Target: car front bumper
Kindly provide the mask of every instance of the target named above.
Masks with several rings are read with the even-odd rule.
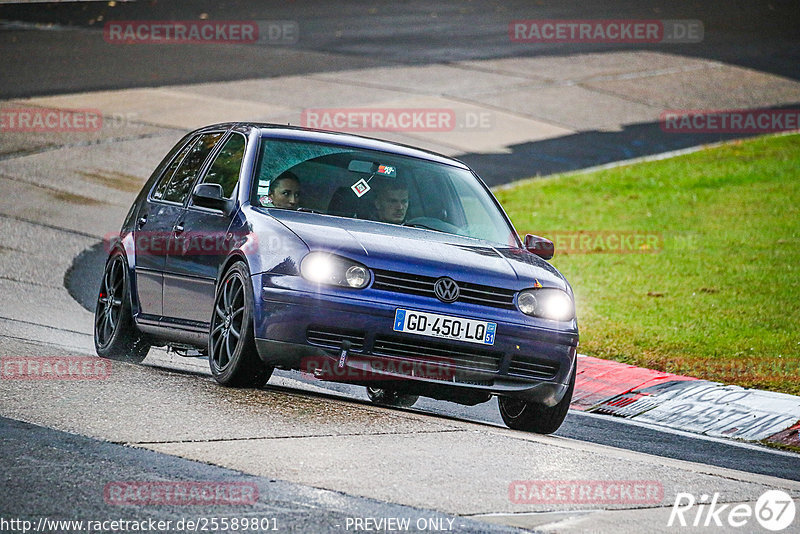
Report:
[[[566,331],[537,325],[519,312],[478,306],[445,304],[431,298],[369,290],[351,290],[316,286],[296,276],[257,274],[252,277],[254,293],[254,324],[256,343],[261,358],[268,364],[276,367],[306,371],[322,379],[391,388],[406,392],[472,404],[485,400],[492,394],[516,397],[549,405],[559,402],[567,390],[576,360],[578,333],[574,320]],[[395,313],[398,308],[409,309],[497,323],[495,341],[491,346],[393,331]]]

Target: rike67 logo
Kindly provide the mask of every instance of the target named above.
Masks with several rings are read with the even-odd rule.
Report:
[[[796,506],[791,496],[780,490],[769,490],[760,496],[754,506],[749,503],[719,503],[720,493],[715,493],[711,496],[704,494],[698,499],[690,493],[677,493],[667,524],[668,527],[710,527],[741,528],[743,532],[754,532],[753,518],[763,528],[773,532],[783,531],[793,524],[796,512]]]

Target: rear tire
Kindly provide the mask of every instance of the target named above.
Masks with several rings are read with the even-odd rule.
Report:
[[[130,285],[127,261],[121,252],[115,252],[109,258],[106,263],[96,305],[94,325],[94,341],[97,354],[101,357],[121,361],[139,363],[144,360],[148,353],[151,345],[149,338],[136,328],[132,315]]]
[[[561,401],[554,406],[550,407],[541,404],[508,397],[497,397],[501,416],[506,425],[512,429],[545,434],[550,434],[554,432],[560,427],[567,415],[573,394],[576,376],[576,368],[573,368],[569,386],[567,391]]]
[[[254,300],[249,271],[244,262],[237,261],[225,273],[217,286],[209,336],[208,350],[210,369],[215,380],[222,385],[232,387],[262,387],[270,378],[273,368],[266,365],[260,358],[256,349],[252,316],[254,308]]]
[[[367,394],[371,401],[376,404],[381,405],[407,408],[413,406],[419,398],[419,395],[403,394],[391,389],[367,387]]]

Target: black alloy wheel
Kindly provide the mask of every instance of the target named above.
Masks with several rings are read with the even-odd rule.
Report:
[[[117,251],[107,260],[96,304],[94,327],[94,339],[96,351],[99,356],[112,359],[137,363],[142,361],[146,357],[151,345],[147,337],[136,328],[132,317],[127,263],[123,255]]]
[[[253,298],[248,269],[243,262],[236,262],[226,272],[217,287],[208,346],[209,361],[212,374],[220,384],[233,387],[261,387],[268,381],[272,373],[272,368],[265,365],[259,356],[255,345],[252,320]]]

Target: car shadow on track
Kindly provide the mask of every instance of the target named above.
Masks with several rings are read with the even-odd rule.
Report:
[[[702,145],[752,137],[760,134],[754,133],[675,133],[666,131],[663,124],[659,121],[627,125],[617,131],[586,131],[555,138],[509,146],[510,153],[469,153],[455,156],[473,168],[490,187],[508,184],[526,178],[579,170],[601,165],[695,147]],[[800,102],[787,105],[762,108],[768,110],[795,111],[800,109]],[[691,110],[694,114],[700,110]]]

